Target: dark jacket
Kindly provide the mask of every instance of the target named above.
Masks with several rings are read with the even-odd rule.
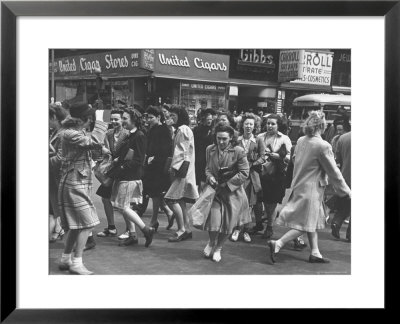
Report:
[[[125,138],[114,155],[118,160],[115,165],[110,171],[108,175],[113,178],[118,180],[125,181],[141,180],[144,174],[144,161],[145,163],[147,141],[145,136],[141,130],[137,130],[133,133],[130,133],[128,137]],[[130,148],[133,150],[133,158],[129,160],[125,160],[125,159]]]
[[[194,136],[195,152],[195,157],[196,183],[199,185],[201,181],[205,182],[206,180],[205,170],[206,166],[206,149],[209,145],[213,144],[213,140],[212,127],[202,125],[198,125],[200,126],[195,127],[193,131]]]

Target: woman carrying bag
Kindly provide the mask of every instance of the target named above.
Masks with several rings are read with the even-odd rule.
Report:
[[[144,172],[144,167],[146,147],[146,138],[141,129],[142,114],[134,108],[127,108],[122,117],[122,124],[129,132],[129,136],[124,139],[119,148],[115,154],[116,158],[115,165],[107,175],[115,180],[112,189],[111,200],[114,207],[122,211],[122,215],[129,227],[129,237],[122,241],[119,245],[126,246],[138,243],[135,229],[135,225],[139,226],[146,240],[145,247],[147,247],[151,244],[154,231],[154,228],[146,226],[145,224],[136,212],[130,208],[130,203],[141,203],[143,198],[143,187],[142,180]]]
[[[241,215],[240,223],[245,225],[238,225],[229,239],[235,243],[241,236],[245,242],[250,244],[251,240],[249,233],[249,225],[252,221],[251,216],[251,210],[254,210],[256,225],[253,229],[253,233],[259,231],[263,231],[262,220],[263,211],[262,204],[262,191],[260,179],[261,166],[265,161],[264,157],[265,149],[263,140],[255,136],[256,116],[251,113],[246,113],[242,118],[240,128],[241,136],[238,137],[238,145],[243,148],[246,154],[250,169],[250,174],[245,183],[244,186],[250,206],[249,212]]]
[[[225,242],[239,221],[241,214],[248,213],[249,206],[246,194],[243,185],[249,175],[249,165],[243,148],[232,145],[232,139],[234,135],[234,129],[229,126],[218,124],[215,129],[216,143],[207,147],[206,152],[206,159],[207,163],[206,170],[207,183],[216,189],[216,194],[212,202],[210,211],[204,225],[204,230],[209,231],[209,240],[203,252],[204,256],[208,258],[211,257],[213,261],[218,262],[221,260],[221,251]]]
[[[262,238],[269,239],[273,236],[273,226],[275,210],[278,203],[281,203],[285,193],[285,168],[290,160],[291,142],[289,137],[280,132],[282,128],[283,124],[281,117],[275,114],[270,114],[264,121],[266,129],[266,132],[258,135],[258,138],[262,139],[266,148],[265,155],[267,162],[263,165],[263,169],[261,175],[261,183],[263,195],[263,201],[266,215],[267,225]]]

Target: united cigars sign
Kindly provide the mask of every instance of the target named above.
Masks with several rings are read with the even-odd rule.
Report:
[[[329,86],[331,84],[331,80],[333,57],[333,52],[313,50],[282,50],[280,53],[279,61],[278,82],[283,82],[292,81],[292,83],[296,83],[320,85],[325,85]]]
[[[55,60],[53,67],[50,62],[50,74],[54,69],[55,76],[66,77],[71,76],[91,76],[98,72],[99,72],[103,75],[126,75],[138,73],[142,69],[151,71],[154,67],[154,50],[122,50],[118,51],[114,51],[84,55],[66,57]]]
[[[225,55],[207,53],[182,50],[155,50],[155,57],[154,72],[175,76],[179,78],[188,78],[212,80],[227,80],[229,72],[229,56]]]

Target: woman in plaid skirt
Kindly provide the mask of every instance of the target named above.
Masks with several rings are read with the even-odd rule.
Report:
[[[82,261],[82,254],[89,234],[95,225],[100,223],[97,213],[91,198],[92,186],[91,157],[91,150],[96,149],[101,149],[108,124],[100,120],[102,117],[102,112],[96,113],[97,120],[96,120],[93,131],[89,135],[85,130],[90,124],[95,111],[86,104],[75,104],[70,107],[70,115],[64,120],[62,124],[65,129],[60,137],[60,147],[59,152],[61,160],[60,181],[58,195],[62,227],[69,232],[59,266],[60,270],[69,270],[70,273],[82,275],[89,275],[94,273],[87,270]],[[71,252],[75,246],[74,258],[71,258]]]

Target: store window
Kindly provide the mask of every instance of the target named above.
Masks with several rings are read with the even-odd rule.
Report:
[[[84,81],[80,80],[65,80],[61,81],[55,81],[55,101],[64,102],[81,102],[86,101],[85,94],[85,86]]]
[[[198,111],[202,106],[208,108],[212,108],[216,110],[221,110],[226,109],[227,105],[226,98],[226,85],[207,83],[191,82],[181,81],[181,104],[186,106],[189,114],[196,116]]]

